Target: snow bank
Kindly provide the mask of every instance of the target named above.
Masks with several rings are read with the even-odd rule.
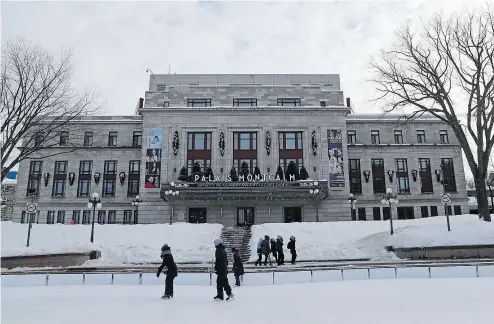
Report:
[[[290,258],[286,245],[290,236],[296,236],[297,255],[299,260],[314,260],[370,258],[372,260],[387,260],[398,259],[393,253],[389,253],[385,250],[385,246],[401,247],[494,244],[494,223],[489,223],[479,220],[477,215],[458,215],[450,217],[452,232],[447,232],[446,217],[437,217],[409,220],[393,220],[395,233],[392,237],[389,233],[389,221],[328,222],[324,223],[298,223],[280,224],[272,223],[252,226],[251,253],[251,260],[257,259],[256,248],[258,239],[267,235],[271,237],[280,235],[284,238],[285,252],[285,260]]]
[[[171,225],[165,224],[141,225],[101,225],[95,224],[95,240],[94,244],[89,243],[91,225],[61,225],[34,224],[31,233],[30,248],[25,248],[27,236],[28,225],[24,224],[8,222],[1,222],[2,244],[1,251],[3,256],[62,253],[73,252],[84,252],[96,249],[101,251],[101,262],[108,263],[132,263],[161,262],[160,255],[160,248],[165,243],[169,244],[171,248],[176,261],[210,261],[214,254],[214,246],[213,241],[221,234],[222,224],[197,224],[179,223]]]

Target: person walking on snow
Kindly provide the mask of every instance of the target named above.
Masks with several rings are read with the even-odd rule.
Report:
[[[262,246],[263,238],[259,238],[257,245],[257,249],[258,259],[255,263],[255,265],[256,267],[259,263],[259,267],[262,263]]]
[[[161,253],[162,263],[158,269],[157,275],[158,279],[165,266],[166,267],[165,290],[164,294],[161,299],[168,299],[173,298],[173,282],[175,277],[177,277],[178,273],[176,264],[171,253],[170,248],[167,244],[164,244],[161,249]]]
[[[243,284],[244,267],[241,259],[239,251],[234,247],[233,249],[232,247],[233,257],[233,270],[235,278],[236,279],[235,286],[239,287],[241,285],[241,281]],[[242,280],[239,279],[242,278]]]
[[[264,263],[265,267],[267,265],[268,257],[270,254],[271,253],[270,248],[270,239],[268,235],[265,235],[264,239],[262,243],[262,254],[264,254],[265,260],[264,258]]]
[[[227,297],[226,301],[232,300],[234,297],[232,290],[229,284],[227,275],[228,273],[228,261],[227,256],[223,242],[221,238],[217,238],[214,242],[216,248],[215,255],[215,262],[214,269],[217,276],[217,294],[214,298],[214,300],[224,300],[223,290],[225,290]]]
[[[284,257],[283,244],[283,240],[282,236],[278,235],[276,241],[276,247],[278,255],[278,265],[284,265]]]
[[[270,241],[270,248],[274,259],[277,264],[279,264],[278,261],[277,249],[276,242],[275,238],[273,236]]]
[[[289,244],[288,242],[287,247],[290,251],[291,255],[291,263],[294,264],[297,256],[296,249],[296,244],[295,246],[296,240],[294,236],[291,236],[290,239]]]

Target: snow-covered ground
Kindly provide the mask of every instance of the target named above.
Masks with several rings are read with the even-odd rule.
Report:
[[[96,249],[101,251],[101,257],[100,261],[108,264],[115,263],[131,263],[160,262],[160,248],[165,243],[169,244],[172,250],[176,261],[210,261],[214,255],[214,239],[220,236],[222,225],[216,224],[199,224],[177,223],[172,225],[164,224],[142,225],[95,225],[95,236],[94,244],[89,243],[91,225],[33,224],[31,232],[30,247],[25,248],[28,225],[24,224],[8,222],[1,222],[2,244],[1,248],[2,256],[37,254],[42,254],[90,251]]]
[[[256,248],[258,239],[267,235],[274,237],[280,235],[284,238],[285,254],[285,259],[289,259],[290,255],[286,247],[290,236],[296,236],[297,255],[299,260],[346,259],[369,258],[373,260],[383,260],[396,259],[395,255],[386,251],[385,246],[402,247],[459,245],[488,244],[494,244],[494,223],[489,223],[479,220],[477,215],[457,215],[450,216],[451,232],[447,232],[446,217],[442,216],[410,220],[393,220],[395,232],[391,237],[389,221],[330,222],[322,223],[271,223],[252,226],[251,253],[251,260],[257,259]]]
[[[117,323],[121,324],[148,323],[176,324],[189,323],[217,324],[268,323],[296,323],[347,324],[362,323],[373,324],[462,323],[492,323],[492,311],[485,303],[491,299],[494,288],[494,278],[464,278],[460,279],[422,279],[376,280],[266,286],[244,286],[233,290],[236,297],[232,302],[216,302],[211,299],[216,293],[215,287],[176,285],[174,300],[159,300],[164,288],[158,285],[148,286],[63,286],[2,288],[2,307],[1,322],[7,324],[21,323],[56,324],[69,322],[73,324],[100,324]]]

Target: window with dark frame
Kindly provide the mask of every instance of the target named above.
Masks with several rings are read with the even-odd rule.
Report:
[[[374,194],[382,193],[386,193],[385,175],[384,164],[384,160],[382,159],[371,159],[372,178],[373,182],[373,186]]]
[[[124,213],[123,224],[131,224],[132,218],[132,210],[124,210]]]
[[[390,218],[390,208],[389,206],[387,207],[383,207],[383,220],[389,220]]]
[[[78,187],[77,196],[80,197],[88,197],[90,196],[91,186],[92,166],[93,162],[91,161],[80,161],[78,181]]]
[[[37,147],[42,146],[44,137],[44,132],[40,131],[39,131],[35,133],[35,140],[34,144],[36,148]]]
[[[60,224],[64,224],[65,222],[65,211],[61,210],[60,209],[57,213],[57,224],[60,223]]]
[[[421,193],[433,193],[433,185],[432,174],[430,164],[430,159],[428,158],[420,158],[418,159],[419,169],[419,174],[421,185]]]
[[[102,192],[102,196],[107,197],[109,196],[114,197],[115,195],[116,183],[117,161],[105,161],[104,164],[103,185]]]
[[[142,131],[134,131],[133,134],[133,141],[132,146],[134,147],[138,147],[142,146]]]
[[[360,221],[364,221],[368,220],[366,218],[366,208],[364,207],[358,207],[358,220]]]
[[[97,216],[97,223],[100,224],[105,224],[106,222],[106,211],[104,210],[99,210]]]
[[[210,107],[211,105],[211,98],[198,98],[194,99],[187,99],[187,107]]]
[[[410,193],[409,179],[408,172],[407,159],[401,158],[397,159],[395,159],[396,169],[396,181],[398,185],[398,193],[401,194]]]
[[[233,132],[233,165],[236,169],[238,174],[244,161],[249,167],[250,172],[252,175],[257,165],[257,132]]]
[[[55,211],[47,211],[47,219],[46,223],[49,224],[54,224],[55,222]]]
[[[279,164],[285,172],[291,160],[294,162],[299,170],[303,167],[303,132],[278,132],[279,156]]]
[[[211,138],[212,134],[209,132],[191,132],[187,134],[187,160],[188,172],[190,176],[192,173],[193,167],[196,162],[201,166],[201,171],[204,172],[206,168],[211,167]]]
[[[108,213],[108,224],[116,224],[116,211],[114,210],[109,210]]]
[[[461,207],[460,205],[455,205],[454,208],[454,214],[456,215],[460,215],[462,214]]]
[[[301,99],[299,98],[278,98],[277,101],[277,106],[296,107],[300,107],[301,105]]]
[[[52,197],[63,197],[66,195],[65,194],[67,175],[68,162],[66,161],[55,161],[55,165],[53,179]]]
[[[110,131],[112,132],[109,132],[108,142],[108,146],[115,147],[113,146],[117,146],[117,144],[118,132],[114,131]]]
[[[371,133],[371,142],[373,145],[380,144],[380,138],[379,131],[377,130],[372,130]]]
[[[130,196],[134,196],[139,194],[140,169],[140,160],[133,160],[129,161],[129,167],[128,188],[128,192],[127,194],[130,198]]]
[[[74,224],[79,224],[80,222],[80,210],[74,210],[72,216],[72,220]]]
[[[441,158],[441,164],[443,169],[443,173],[444,189],[447,192],[456,192],[457,190],[456,186],[455,171],[454,173],[453,159],[451,158]]]
[[[427,206],[421,206],[421,216],[422,218],[426,218],[429,217],[428,208]]]
[[[355,194],[361,194],[362,192],[361,178],[360,161],[359,159],[349,159],[349,173],[350,189],[350,193]]]
[[[424,130],[417,130],[417,142],[420,144],[424,144],[426,143],[426,139],[425,132]]]
[[[83,213],[82,224],[90,224],[91,222],[91,211],[87,210],[84,210]]]
[[[233,99],[233,106],[240,107],[256,107],[257,105],[257,99],[255,98],[237,98]]]
[[[84,139],[84,146],[92,146],[93,144],[93,132],[85,132]]]
[[[373,207],[373,220],[379,220],[377,221],[381,220],[381,208],[379,207]]]
[[[347,138],[348,144],[356,144],[356,131],[352,130],[348,130],[347,133]]]
[[[430,213],[431,217],[436,216],[438,216],[438,207],[436,206],[430,206]]]
[[[402,130],[394,130],[394,140],[395,144],[403,144],[403,135]]]
[[[28,178],[28,182],[27,187],[26,196],[30,196],[31,194],[32,193],[39,197],[40,190],[40,186],[42,174],[42,170],[43,162],[41,161],[30,161],[30,166]]]
[[[449,144],[448,134],[447,130],[440,130],[439,132],[440,140],[440,144]]]
[[[67,131],[60,131],[60,136],[59,145],[62,146],[68,146],[69,142],[69,132]]]

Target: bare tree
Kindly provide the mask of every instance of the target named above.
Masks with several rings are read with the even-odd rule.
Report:
[[[385,112],[409,109],[407,118],[413,119],[426,114],[430,114],[449,124],[461,145],[474,178],[475,183],[479,214],[486,222],[491,220],[489,212],[486,188],[486,180],[488,164],[494,142],[494,111],[494,13],[488,5],[447,17],[437,15],[428,22],[423,24],[419,33],[414,33],[412,26],[408,23],[397,35],[397,42],[388,50],[382,50],[379,60],[372,60],[371,67],[375,74],[373,81],[377,84],[378,96],[376,100],[385,103]],[[470,139],[476,145],[470,145]]]
[[[78,142],[73,140],[62,143],[65,139],[59,137],[70,128],[68,124],[84,115],[94,114],[101,106],[96,105],[96,96],[94,90],[75,91],[71,84],[71,80],[73,67],[71,61],[72,55],[70,51],[62,51],[59,58],[41,47],[30,43],[23,39],[19,38],[13,41],[5,42],[2,46],[2,68],[0,84],[1,121],[1,142],[2,156],[1,179],[3,180],[7,172],[17,164],[29,157],[35,155],[39,158],[43,158],[76,151],[79,146],[68,144]],[[78,126],[70,124],[71,131]],[[45,150],[54,147],[60,148],[55,150]]]

